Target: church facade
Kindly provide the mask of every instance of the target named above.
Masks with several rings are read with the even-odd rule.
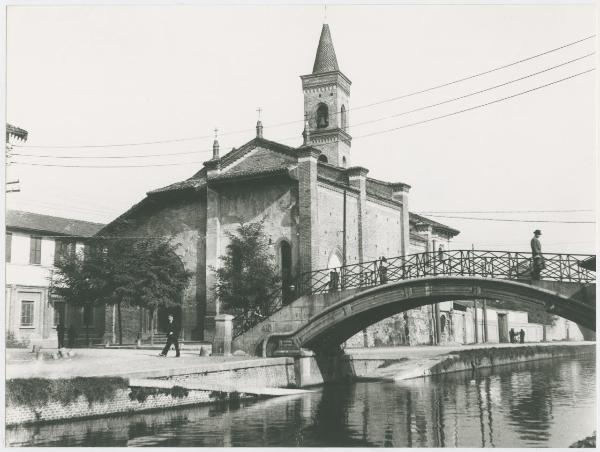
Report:
[[[264,138],[262,123],[258,121],[254,139],[222,155],[216,139],[213,145],[213,157],[190,178],[149,192],[145,198],[100,231],[98,235],[169,236],[177,247],[176,251],[183,264],[194,276],[184,295],[180,316],[184,340],[211,340],[214,333],[214,317],[223,312],[214,290],[215,279],[213,269],[220,265],[220,257],[226,253],[227,232],[234,232],[240,223],[262,220],[285,287],[290,286],[302,273],[378,259],[382,256],[396,256],[449,247],[450,240],[458,234],[457,230],[409,212],[410,185],[399,181],[383,181],[369,177],[369,169],[352,165],[350,125],[351,81],[339,68],[328,25],[323,25],[312,73],[301,76],[305,121],[302,146],[294,148]],[[411,343],[431,343],[434,310],[428,306],[379,323],[404,331],[410,324],[414,332]],[[146,335],[153,329],[161,329],[161,316],[152,326],[146,313],[131,309],[124,312],[124,336],[128,341]],[[115,321],[113,309],[106,308],[103,333],[104,341],[115,341]]]

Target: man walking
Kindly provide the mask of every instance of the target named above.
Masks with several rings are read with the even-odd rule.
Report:
[[[63,324],[62,320],[61,319],[56,327],[56,328],[58,343],[58,349],[60,349],[64,348],[64,340],[66,328]]]
[[[167,341],[165,346],[159,356],[166,357],[171,345],[175,345],[176,357],[180,357],[180,353],[178,341],[179,329],[175,323],[173,314],[169,314],[168,319],[169,323],[167,329]]]
[[[541,243],[539,239],[542,233],[538,228],[534,232],[534,236],[531,240],[532,260],[532,280],[536,281],[540,280],[540,276],[541,270],[545,268],[545,264],[544,259],[542,252]]]

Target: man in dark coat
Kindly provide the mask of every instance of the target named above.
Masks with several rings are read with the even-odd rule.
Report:
[[[534,231],[534,236],[531,240],[532,260],[532,280],[540,280],[540,276],[541,270],[545,268],[545,264],[544,259],[542,252],[541,243],[539,239],[542,233],[539,229]]]
[[[169,322],[167,328],[167,341],[165,346],[159,356],[166,357],[171,345],[175,345],[176,357],[180,357],[180,353],[178,341],[178,337],[180,332],[178,325],[174,321],[174,317],[171,313],[168,317]]]
[[[520,343],[524,343],[525,333],[525,332],[522,328],[519,333]]]
[[[64,341],[66,328],[63,324],[62,320],[61,320],[56,327],[57,336],[58,342],[58,349],[64,348]]]

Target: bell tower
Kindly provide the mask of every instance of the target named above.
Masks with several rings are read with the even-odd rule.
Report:
[[[323,24],[312,73],[301,77],[304,96],[304,111],[308,124],[308,131],[310,138],[310,145],[321,151],[321,159],[326,158],[328,163],[342,167],[350,167],[350,157],[351,137],[348,132],[349,128],[349,102],[351,82],[339,69],[328,24]]]

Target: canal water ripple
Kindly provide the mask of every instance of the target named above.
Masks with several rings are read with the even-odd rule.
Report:
[[[596,428],[595,356],[583,358],[538,361],[476,372],[463,372],[400,382],[368,382],[328,385],[309,394],[268,400],[170,410],[161,412],[6,429],[6,443],[10,446],[173,446],[198,447],[238,446],[369,447],[564,447],[591,434]]]

